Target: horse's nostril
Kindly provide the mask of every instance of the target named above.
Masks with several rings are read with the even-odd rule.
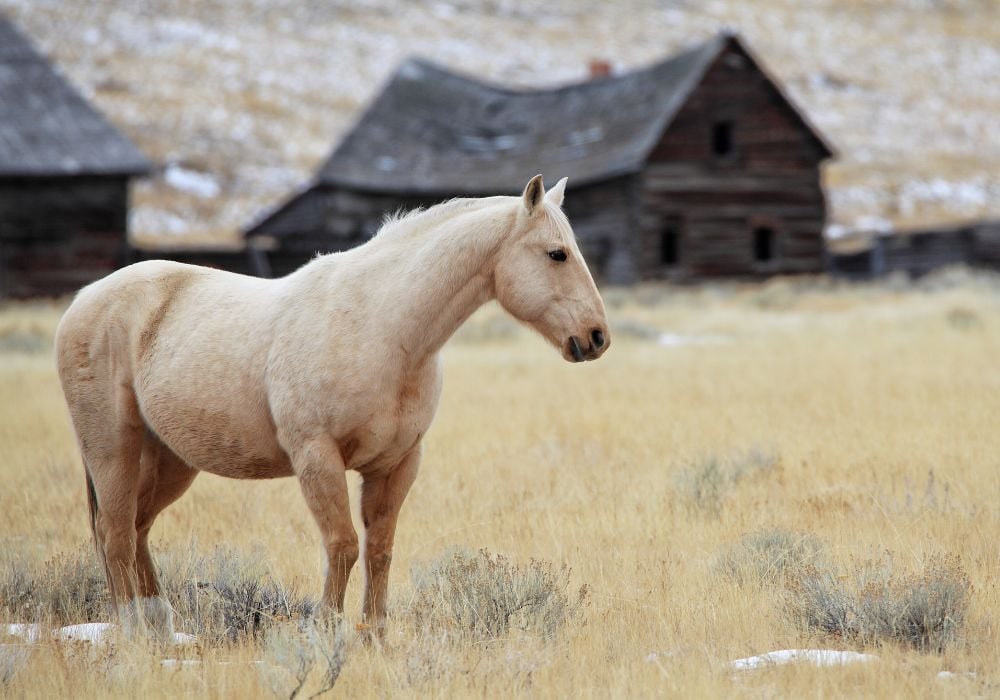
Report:
[[[591,334],[592,344],[593,342],[593,347],[598,349],[603,347],[605,341],[603,332],[599,329],[594,329]]]

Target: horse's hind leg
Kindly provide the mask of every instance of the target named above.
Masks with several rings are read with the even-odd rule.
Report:
[[[137,534],[136,555],[137,592],[145,621],[154,633],[169,641],[173,633],[173,613],[168,603],[162,596],[153,561],[148,546],[148,536],[156,517],[168,506],[175,501],[189,488],[198,472],[189,467],[154,435],[147,431],[143,442],[140,464],[140,474],[135,525]]]
[[[133,632],[133,616],[121,614],[130,610],[138,591],[136,568],[136,520],[140,457],[144,428],[131,390],[119,384],[109,383],[108,391],[67,392],[68,401],[86,469],[91,496],[92,522],[96,545],[105,567],[112,603],[122,620],[127,632]]]

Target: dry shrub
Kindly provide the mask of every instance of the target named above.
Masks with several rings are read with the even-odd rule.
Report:
[[[259,635],[275,622],[309,618],[315,610],[315,602],[276,581],[256,556],[245,557],[233,551],[219,548],[209,555],[184,554],[163,556],[158,570],[163,592],[174,609],[176,626],[207,641],[235,640]],[[89,548],[82,548],[71,554],[61,554],[46,562],[37,570],[17,559],[6,560],[0,569],[0,613],[10,620],[43,622],[60,625],[107,620],[110,616],[108,588],[96,554]]]
[[[39,354],[51,351],[52,345],[51,337],[42,329],[34,327],[26,328],[7,328],[0,331],[0,353],[14,353]]]
[[[960,331],[967,331],[980,329],[984,325],[981,316],[974,311],[965,307],[957,306],[948,310],[946,314],[946,319],[949,325],[953,328]]]
[[[796,533],[780,530],[770,530],[747,535],[723,551],[713,564],[716,571],[739,584],[758,583],[766,584],[784,581],[801,573],[807,567],[820,565],[823,555],[824,545],[817,537],[804,533]]]
[[[689,509],[712,515],[718,515],[725,500],[739,483],[768,473],[776,469],[780,463],[778,457],[769,451],[758,449],[752,449],[747,451],[734,453],[724,458],[708,456],[690,464],[678,474],[675,480],[675,488],[678,495]]]
[[[39,567],[16,557],[4,560],[0,567],[0,612],[5,618],[19,622],[32,621],[62,625],[96,621],[106,618],[109,597],[104,574],[92,550],[82,548],[72,553],[62,553],[45,562]]]
[[[923,651],[939,652],[956,640],[963,625],[972,586],[956,555],[933,556],[919,573],[894,573],[891,555],[880,561],[866,561],[854,567],[853,576],[839,576],[813,566],[807,567],[789,583],[786,610],[794,621],[811,631],[846,639],[864,645],[878,645],[893,643]]]
[[[413,634],[407,636],[404,650],[401,655],[404,660],[404,676],[408,686],[419,687],[439,682],[443,679],[450,678],[460,671],[468,662],[466,657],[469,650],[462,648],[460,643],[463,638],[462,633],[446,628],[418,628],[413,630]]]
[[[316,697],[334,688],[346,661],[349,647],[343,619],[339,616],[327,619],[313,618],[295,625],[285,624],[274,627],[267,633],[265,647],[268,664],[262,667],[266,681],[276,695],[294,700],[306,688],[311,676],[318,672],[317,686],[308,697]]]
[[[274,578],[256,553],[247,557],[225,548],[216,548],[212,554],[202,556],[189,554],[184,557],[164,557],[160,577],[165,594],[175,611],[176,624],[181,628],[202,638],[217,641],[236,641],[242,638],[259,636],[276,623],[288,620],[304,620],[311,617],[316,609],[316,602],[293,587],[286,587]]]
[[[517,630],[547,639],[553,638],[566,622],[578,615],[586,603],[588,595],[585,585],[574,595],[569,595],[569,569],[565,566],[556,571],[549,563],[532,559],[526,566],[512,564],[504,556],[486,551],[449,550],[435,561],[413,568],[411,575],[415,590],[409,610],[418,628],[447,630],[460,636],[481,640],[497,639]]]
[[[0,644],[0,688],[10,683],[14,678],[27,664],[33,651],[32,647],[21,644]]]

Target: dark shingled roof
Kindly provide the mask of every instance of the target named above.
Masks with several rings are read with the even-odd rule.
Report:
[[[149,172],[150,164],[134,145],[107,121],[70,85],[8,20],[0,14],[0,176],[46,176],[80,174],[107,174],[137,175]]]
[[[360,190],[428,194],[473,194],[520,191],[531,176],[541,171],[552,177],[570,174],[573,186],[639,171],[657,142],[717,55],[732,41],[747,53],[735,35],[721,34],[704,43],[663,62],[621,76],[597,79],[556,89],[516,91],[471,79],[417,58],[403,64],[391,81],[321,168],[314,183]],[[796,112],[802,123],[828,151],[819,134]]]

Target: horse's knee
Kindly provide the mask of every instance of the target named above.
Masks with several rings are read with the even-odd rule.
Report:
[[[370,571],[377,574],[386,571],[390,568],[392,560],[392,553],[390,549],[386,551],[366,553],[366,562]]]
[[[359,558],[360,550],[358,539],[355,534],[354,538],[348,537],[328,542],[326,546],[328,570],[343,573],[349,572]]]

